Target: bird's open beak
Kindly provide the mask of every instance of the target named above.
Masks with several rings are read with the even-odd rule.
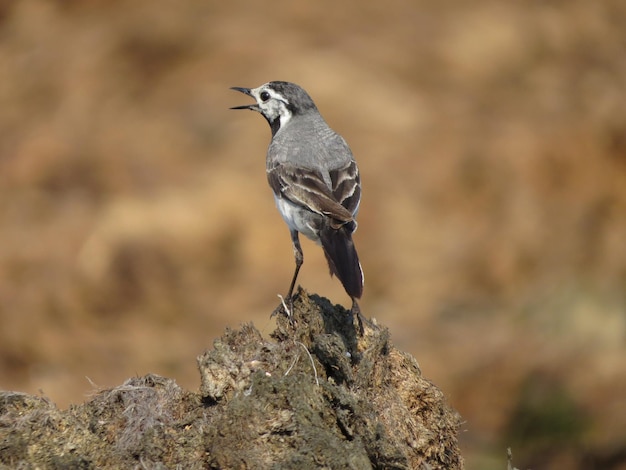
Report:
[[[231,107],[230,109],[238,110],[239,109],[246,109],[256,111],[261,111],[256,103],[253,103],[255,104],[237,106],[235,107]],[[232,90],[238,91],[245,94],[249,96],[253,96],[251,95],[251,91],[249,88],[237,87],[231,87]]]

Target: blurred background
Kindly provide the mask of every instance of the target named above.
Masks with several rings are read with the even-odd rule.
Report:
[[[269,315],[287,289],[295,265],[288,232],[275,208],[265,176],[265,153],[271,132],[261,116],[227,108],[251,102],[229,86],[255,87],[272,79],[298,82],[311,94],[325,118],[350,144],[362,170],[363,194],[356,242],[367,279],[361,310],[390,328],[394,345],[416,356],[424,375],[439,386],[464,419],[461,441],[468,469],[504,469],[509,445],[518,468],[626,469],[626,4],[622,0],[498,2],[490,0],[463,1],[310,2],[79,0],[0,1],[0,388],[46,395],[61,407],[87,400],[96,388],[116,386],[131,376],[157,372],[194,391],[200,383],[194,359],[225,330],[252,321],[266,336],[275,326]],[[321,250],[304,240],[305,263],[298,281],[308,290],[349,306],[339,280],[331,279]]]

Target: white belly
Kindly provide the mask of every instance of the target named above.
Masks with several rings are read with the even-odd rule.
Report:
[[[322,217],[314,213],[298,206],[285,199],[281,198],[275,196],[275,203],[284,220],[291,230],[295,230],[303,234],[303,235],[319,244],[320,240],[315,227],[315,219],[320,217]]]

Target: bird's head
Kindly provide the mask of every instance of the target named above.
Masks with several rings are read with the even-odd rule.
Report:
[[[281,128],[285,126],[289,120],[296,116],[305,114],[311,111],[317,112],[317,108],[308,94],[299,86],[293,83],[280,81],[272,81],[253,89],[238,87],[232,87],[233,90],[238,91],[254,98],[256,102],[253,104],[233,107],[230,109],[246,109],[256,111],[262,114],[268,122],[272,130],[273,136]]]

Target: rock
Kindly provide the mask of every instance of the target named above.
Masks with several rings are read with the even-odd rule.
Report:
[[[447,405],[442,393],[422,375],[415,358],[392,347],[388,330],[366,320],[362,336],[349,312],[323,298],[299,290],[294,303],[294,316],[278,315],[276,331],[267,340],[251,325],[228,331],[197,359],[202,380],[199,394],[183,390],[172,380],[154,375],[129,379],[122,386],[100,392],[84,404],[61,411],[46,399],[13,392],[0,392],[0,464],[5,468],[133,468],[264,468],[285,469],[330,468],[334,469],[403,468],[463,469],[457,438],[461,417]]]

